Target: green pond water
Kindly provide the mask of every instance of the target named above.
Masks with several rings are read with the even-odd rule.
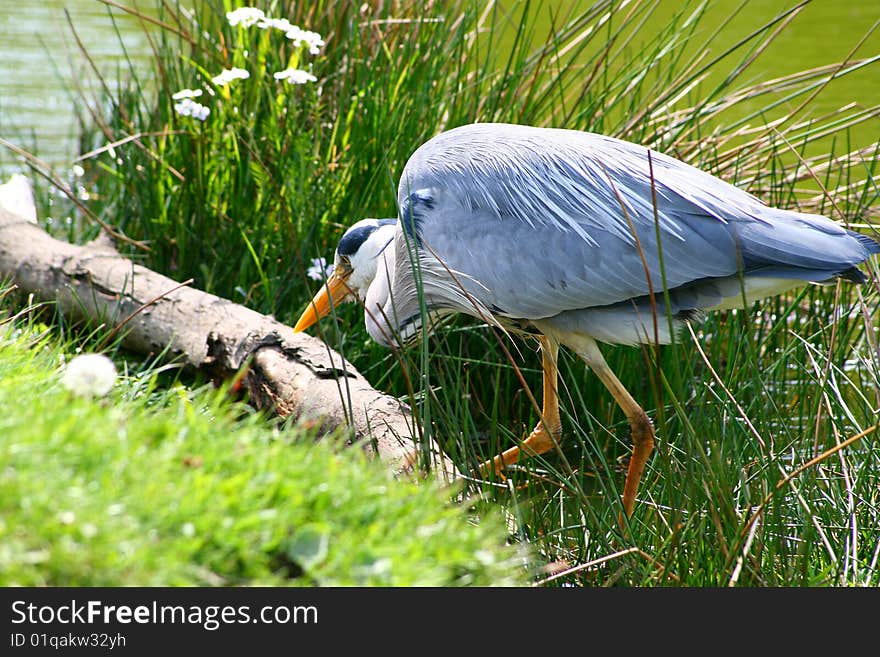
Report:
[[[111,85],[128,70],[129,62],[148,70],[149,44],[137,20],[96,0],[1,0],[0,11],[0,136],[34,152],[65,176],[78,152],[78,129],[75,95],[70,90],[79,84],[96,96],[95,105],[100,105],[100,92],[87,62],[78,49],[65,13],[66,9],[80,39]],[[743,78],[755,82],[838,61],[847,56],[863,35],[880,17],[880,0],[812,0]],[[720,0],[711,4],[705,30],[736,14],[725,29],[723,40],[734,41],[795,2],[791,0],[753,0],[737,13],[740,1]],[[814,103],[810,111],[816,117],[851,102],[867,107],[880,105],[880,65],[835,82]],[[863,145],[880,139],[880,118],[854,130],[853,142]],[[863,57],[880,53],[880,31],[869,38],[855,54]],[[0,175],[23,168],[20,161],[6,151],[0,154]],[[681,4],[673,0],[661,0],[652,19],[658,24]],[[545,2],[540,8],[549,16],[563,11],[571,2]],[[137,7],[150,8],[150,0],[139,0]]]

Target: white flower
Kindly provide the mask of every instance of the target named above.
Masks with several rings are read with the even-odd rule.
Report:
[[[278,19],[265,17],[257,25],[258,28],[263,29],[273,28],[286,32],[300,28],[290,23],[288,19],[284,18]]]
[[[84,354],[75,357],[67,365],[62,376],[61,383],[68,390],[78,396],[87,397],[101,397],[106,395],[112,388],[116,380],[116,371],[113,361],[101,354]]]
[[[293,41],[295,46],[298,47],[304,43],[308,46],[310,54],[318,54],[325,43],[320,34],[312,31],[303,30],[294,25],[286,34],[287,38]]]
[[[186,88],[179,91],[172,95],[172,99],[176,100],[191,99],[197,98],[203,94],[203,91],[200,89],[193,90],[193,89]]]
[[[333,264],[328,265],[324,257],[320,257],[311,259],[312,265],[307,270],[307,276],[311,279],[319,281],[325,280],[333,272],[334,268]]]
[[[190,99],[184,99],[181,101],[174,104],[174,110],[182,116],[190,116],[199,120],[200,121],[204,121],[210,113],[210,109],[209,108]]]
[[[226,14],[227,20],[230,26],[235,26],[240,25],[245,28],[251,27],[259,21],[265,18],[265,13],[260,9],[249,7],[242,7]]]
[[[248,70],[233,67],[232,69],[225,69],[211,80],[218,86],[224,86],[237,79],[246,79],[250,77]]]
[[[276,80],[285,80],[291,84],[304,84],[308,82],[315,82],[317,78],[306,71],[298,69],[287,69],[283,71],[274,73],[273,76]]]

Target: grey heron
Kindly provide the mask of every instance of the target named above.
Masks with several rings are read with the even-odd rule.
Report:
[[[524,455],[543,454],[559,442],[562,426],[559,413],[557,355],[561,344],[581,357],[614,397],[630,424],[633,449],[624,484],[623,509],[628,517],[633,512],[639,481],[655,443],[651,420],[607,364],[596,342],[615,344],[669,343],[678,329],[705,311],[735,307],[809,283],[829,283],[839,278],[862,284],[867,278],[856,266],[880,251],[876,240],[849,230],[826,217],[769,207],[752,195],[682,161],[623,140],[581,131],[489,123],[465,125],[439,134],[419,147],[406,163],[398,185],[398,219],[361,219],[346,231],[337,245],[333,272],[296,323],[295,331],[305,330],[329,312],[331,305],[358,298],[364,305],[368,334],[382,345],[404,344],[421,332],[422,322],[453,312],[469,314],[505,330],[536,337],[542,350],[543,400],[540,422],[524,441],[482,465],[498,472]]]

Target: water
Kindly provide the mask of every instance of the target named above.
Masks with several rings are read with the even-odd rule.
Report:
[[[98,0],[0,0],[0,136],[36,153],[55,168],[69,169],[76,155],[78,130],[74,96],[70,90],[76,81],[93,88],[95,78],[75,44],[64,13],[65,7],[88,51],[110,83],[114,85],[118,70],[125,71],[128,66],[107,6]],[[880,0],[813,0],[744,78],[757,81],[840,60],[880,16]],[[880,105],[880,76],[875,68],[841,80],[819,98],[811,111],[816,116],[852,101],[865,106]],[[731,23],[725,36],[731,40],[773,16],[782,8],[793,4],[793,0],[754,0]],[[121,37],[135,65],[148,70],[149,44],[137,19],[113,8]],[[865,144],[880,138],[880,119],[854,132],[854,143]],[[0,152],[0,178],[23,168],[19,160],[7,152]],[[721,0],[710,11],[710,22],[721,19],[739,5],[741,0]],[[880,33],[874,35],[858,52],[862,57],[880,52]],[[677,2],[662,0],[656,20],[662,22],[664,12],[670,11]],[[138,7],[150,8],[150,0],[140,0]],[[134,0],[120,0],[132,5]],[[558,7],[559,2],[546,3]]]
[[[81,84],[90,92],[97,89],[97,79],[78,48],[64,11],[68,11],[79,36],[111,88],[116,85],[117,72],[129,71],[122,45],[106,5],[96,0],[0,0],[0,136],[36,154],[53,167],[68,170],[77,154],[78,126],[75,106],[81,102],[76,97],[75,84]],[[114,8],[113,13],[124,44],[136,66],[148,70],[149,44],[137,19]],[[25,169],[20,159],[5,151],[0,153],[0,178],[5,179],[11,172]]]

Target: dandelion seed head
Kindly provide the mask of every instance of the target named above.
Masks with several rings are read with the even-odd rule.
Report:
[[[251,7],[241,7],[226,14],[227,20],[230,26],[240,26],[247,29],[265,18],[265,13],[259,9]]]
[[[291,84],[304,84],[308,82],[313,82],[318,81],[316,77],[306,71],[299,69],[286,69],[286,70],[274,73],[273,76],[276,80],[284,80]]]
[[[211,80],[218,86],[224,86],[237,79],[246,79],[250,77],[250,74],[247,70],[234,67],[230,69],[225,69]]]
[[[115,383],[117,375],[115,365],[108,357],[101,354],[83,354],[75,357],[67,365],[60,381],[64,387],[75,395],[83,397],[102,397],[109,393]]]

